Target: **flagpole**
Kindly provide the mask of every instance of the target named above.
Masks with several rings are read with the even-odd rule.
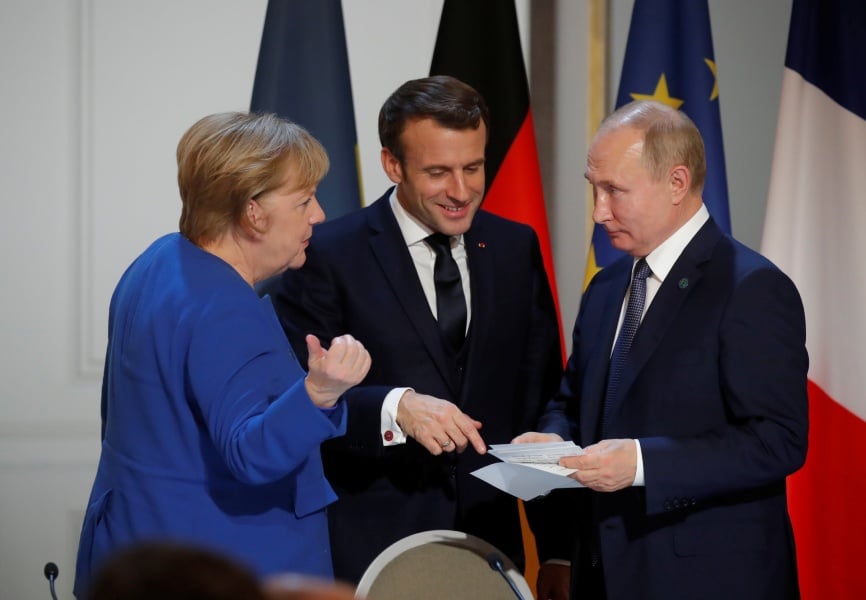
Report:
[[[589,16],[587,20],[588,34],[588,72],[587,101],[587,148],[588,148],[599,124],[607,113],[608,107],[607,93],[608,85],[608,48],[609,4],[608,0],[589,0]],[[592,218],[593,207],[591,186],[587,183],[585,187],[586,199],[585,237],[587,252],[591,249],[593,228],[594,224]],[[584,288],[594,270],[588,265]]]
[[[589,84],[587,88],[586,133],[586,143],[588,148],[596,129],[607,112],[607,39],[608,17],[608,0],[590,0],[589,7],[589,17],[587,21],[589,28]],[[592,239],[592,187],[586,183],[586,240]]]
[[[590,142],[600,122],[607,113],[608,29],[608,0],[590,0],[589,8],[588,31],[589,46],[588,50],[589,76],[587,111],[587,142]]]

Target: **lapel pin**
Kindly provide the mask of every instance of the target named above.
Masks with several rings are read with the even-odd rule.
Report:
[[[486,243],[484,242],[478,242],[477,246],[480,248],[486,248]]]
[[[678,287],[681,289],[685,289],[689,286],[689,282],[688,278],[681,278],[678,283]]]

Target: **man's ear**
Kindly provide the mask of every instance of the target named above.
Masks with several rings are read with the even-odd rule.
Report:
[[[689,169],[684,165],[675,165],[669,172],[668,180],[673,204],[679,205],[688,194],[690,189],[691,179],[691,175]]]
[[[403,176],[402,165],[399,159],[392,154],[390,150],[386,148],[382,148],[381,153],[381,160],[383,168],[387,176],[393,183],[398,184],[402,182]]]

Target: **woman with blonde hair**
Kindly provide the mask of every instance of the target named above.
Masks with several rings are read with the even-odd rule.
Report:
[[[124,273],[112,296],[102,397],[102,452],[81,535],[75,585],[76,597],[85,592],[93,572],[116,551],[136,543],[153,540],[191,543],[235,558],[259,576],[287,571],[331,578],[332,571],[325,509],[336,498],[322,471],[320,443],[345,433],[347,410],[341,394],[362,380],[370,367],[370,356],[361,343],[347,335],[334,338],[325,349],[319,339],[308,335],[309,373],[296,360],[268,298],[259,298],[253,285],[287,269],[301,268],[314,226],[325,219],[314,192],[329,167],[324,148],[303,128],[272,115],[221,113],[202,118],[185,133],[177,148],[178,180],[182,205],[180,231],[157,239]]]

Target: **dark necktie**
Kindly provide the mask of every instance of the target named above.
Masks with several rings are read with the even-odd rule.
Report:
[[[631,289],[625,315],[610,360],[607,389],[604,402],[601,425],[601,434],[603,440],[606,426],[609,422],[615,404],[614,400],[622,371],[636,331],[640,324],[646,297],[646,278],[651,274],[651,270],[643,257],[637,263],[635,267],[631,285]]]
[[[425,240],[434,251],[436,255],[434,270],[434,279],[436,294],[437,318],[440,330],[455,351],[462,347],[465,337],[467,311],[460,273],[456,262],[451,254],[450,237],[440,233],[434,233]]]

